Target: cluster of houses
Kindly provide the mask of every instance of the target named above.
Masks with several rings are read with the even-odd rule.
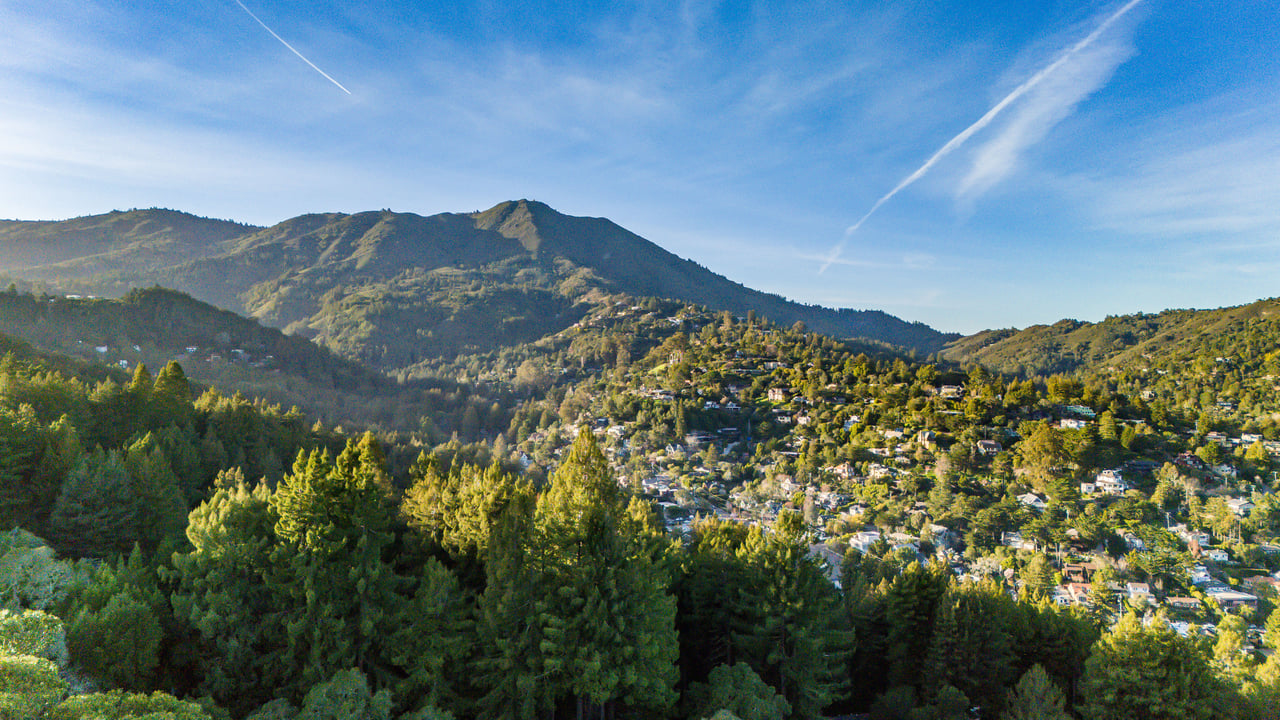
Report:
[[[1257,595],[1241,591],[1217,577],[1203,564],[1197,564],[1190,571],[1190,583],[1200,597],[1176,596],[1170,595],[1158,599],[1148,583],[1134,582],[1109,582],[1107,590],[1111,597],[1137,609],[1164,606],[1176,616],[1182,612],[1197,612],[1204,608],[1205,603],[1211,602],[1225,613],[1242,607],[1257,608],[1259,599]],[[1060,606],[1075,605],[1092,608],[1096,595],[1090,582],[1096,569],[1091,563],[1064,565],[1062,569],[1063,583],[1054,588],[1051,599]],[[1280,584],[1280,576],[1263,576],[1259,578],[1251,578],[1255,584]]]
[[[261,357],[254,357],[247,351],[239,347],[228,350],[227,355],[216,349],[191,345],[185,347],[182,352],[175,355],[170,359],[180,362],[196,360],[212,363],[233,362],[259,369],[272,368],[276,363],[275,357],[269,354]],[[109,345],[94,345],[83,340],[76,340],[77,350],[83,354],[96,356],[98,360],[107,361],[123,369],[130,369],[135,362],[140,362],[143,348],[137,344],[119,347],[113,347]],[[118,357],[126,354],[130,357]]]

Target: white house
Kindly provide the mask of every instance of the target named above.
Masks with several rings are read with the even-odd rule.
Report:
[[[1202,552],[1204,557],[1216,563],[1225,563],[1229,561],[1229,556],[1227,552],[1220,548],[1210,548]]]
[[[1041,498],[1034,493],[1026,493],[1017,498],[1022,505],[1029,507],[1039,512],[1044,511],[1047,507],[1047,503]]]
[[[1109,469],[1099,472],[1095,479],[1096,490],[1101,493],[1116,495],[1121,495],[1130,489],[1129,484],[1124,480],[1120,471],[1113,469]]]
[[[1247,517],[1250,512],[1254,509],[1255,505],[1249,500],[1245,498],[1233,498],[1226,501],[1227,506],[1238,516],[1243,517]]]

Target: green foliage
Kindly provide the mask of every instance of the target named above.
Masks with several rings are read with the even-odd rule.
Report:
[[[73,663],[94,678],[108,686],[135,690],[148,686],[154,677],[159,664],[158,652],[164,635],[159,619],[150,607],[123,592],[112,597],[99,612],[85,608],[72,620],[67,631],[67,646]]]
[[[1006,690],[1013,681],[1016,657],[1013,645],[1013,627],[1017,620],[1016,605],[998,584],[971,584],[950,587],[938,603],[934,623],[932,642],[928,652],[927,686],[933,696],[939,695],[948,685],[967,696],[971,703],[993,712],[1001,707]]]
[[[1214,675],[1208,659],[1193,641],[1181,638],[1169,628],[1159,623],[1144,627],[1135,615],[1127,614],[1095,645],[1087,662],[1082,684],[1080,712],[1086,717],[1101,720],[1142,720],[1202,718],[1217,718],[1225,697],[1225,688]]]
[[[389,691],[371,692],[366,677],[358,670],[353,668],[336,672],[331,678],[309,690],[297,716],[297,720],[390,720],[392,703]]]
[[[28,655],[53,661],[59,666],[65,666],[68,658],[65,632],[61,621],[55,616],[36,610],[28,610],[18,613],[6,610],[0,610],[0,654],[11,655]]]
[[[563,638],[548,654],[548,668],[556,668],[550,677],[572,695],[599,707],[616,700],[627,706],[663,712],[674,703],[676,642],[674,598],[667,593],[667,578],[646,556],[635,553],[635,538],[628,531],[625,498],[590,432],[583,430],[539,500],[533,517],[539,544],[534,548],[549,587],[557,588],[542,616],[550,635]]]
[[[276,574],[270,551],[276,541],[274,530],[277,517],[270,504],[271,491],[264,483],[250,488],[240,479],[236,484],[218,488],[210,498],[192,511],[186,534],[193,548],[189,553],[175,555],[173,562],[178,582],[172,597],[174,613],[199,634],[199,655],[205,670],[200,687],[239,713],[266,702],[297,670],[283,662],[280,649],[285,631],[281,613],[284,597],[272,584]]]
[[[46,711],[63,698],[68,684],[60,677],[57,664],[50,660],[32,655],[0,652],[0,717],[15,720],[34,720],[45,716]]]
[[[279,572],[273,579],[273,590],[283,598],[288,663],[301,671],[290,684],[294,689],[322,681],[342,668],[353,667],[381,676],[391,665],[382,639],[392,630],[404,599],[396,593],[402,583],[388,557],[394,513],[388,498],[382,454],[371,434],[351,441],[332,463],[325,452],[300,453],[292,471],[268,502],[276,515],[275,534],[279,541],[273,551],[273,563]]]
[[[908,685],[919,687],[922,680],[921,674],[932,636],[939,602],[943,597],[950,579],[948,569],[935,563],[927,565],[912,563],[893,581],[886,595],[886,610],[888,658],[888,678],[893,685]]]
[[[0,536],[0,606],[13,609],[28,608],[36,610],[47,610],[59,604],[65,599],[68,587],[82,568],[77,568],[70,563],[58,560],[53,550],[40,539],[29,533],[16,529]]]
[[[435,559],[429,559],[423,567],[414,596],[404,607],[403,614],[397,621],[398,626],[390,640],[393,649],[388,658],[408,676],[397,684],[396,696],[410,700],[414,709],[441,708],[463,709],[463,691],[469,689],[467,679],[457,670],[470,662],[476,638],[474,624],[471,616],[472,598],[461,588],[457,578]]]
[[[782,517],[774,532],[766,535],[761,529],[708,519],[695,525],[696,541],[688,557],[679,583],[681,668],[689,682],[705,682],[716,665],[745,662],[789,704],[791,717],[815,717],[838,697],[844,685],[844,663],[854,642],[836,592],[801,536],[790,529]]]
[[[687,704],[690,709],[689,717],[714,717],[718,711],[728,711],[741,720],[781,720],[789,715],[790,704],[770,686],[762,681],[747,663],[740,662],[733,665],[720,665],[710,673],[707,683],[695,683],[690,687]]]
[[[82,458],[70,472],[55,505],[51,520],[51,532],[59,548],[72,555],[101,557],[127,552],[136,542],[153,551],[164,540],[180,532],[187,511],[174,474],[149,435],[131,446],[126,453],[96,449]]]
[[[1005,710],[1001,716],[1001,720],[1070,720],[1070,716],[1065,709],[1065,700],[1061,691],[1045,671],[1041,665],[1035,664],[1020,679],[1014,689],[1009,692]]]
[[[114,690],[107,693],[98,693],[71,696],[49,710],[44,717],[50,720],[97,720],[102,717],[114,720],[156,720],[161,717],[167,720],[212,720],[204,708],[197,703],[180,700],[160,691],[145,695]]]

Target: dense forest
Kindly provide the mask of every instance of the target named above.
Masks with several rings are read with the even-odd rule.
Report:
[[[562,332],[501,350],[420,361],[369,394],[449,380],[463,402],[422,408],[413,432],[342,430],[260,400],[194,388],[181,363],[169,359],[153,377],[144,362],[124,370],[43,353],[13,340],[0,367],[0,523],[0,668],[0,713],[7,717],[344,718],[811,718],[867,714],[874,718],[1267,718],[1280,698],[1280,620],[1273,585],[1259,584],[1252,604],[1228,606],[1194,576],[1203,566],[1230,586],[1280,569],[1273,547],[1280,528],[1270,444],[1280,439],[1272,353],[1256,351],[1273,332],[1266,317],[1203,341],[1197,354],[1139,369],[1090,365],[1069,374],[1010,376],[820,334],[668,301],[613,295]],[[1131,487],[1116,495],[1083,493],[1081,483],[1123,466]],[[1074,566],[1092,575],[1085,602],[1062,601]],[[1175,520],[1205,540],[1185,541],[1169,529]],[[1253,513],[1241,518],[1226,502],[1250,499]],[[1153,588],[1151,602],[1134,598],[1133,585]],[[3,301],[25,308],[31,295]]]

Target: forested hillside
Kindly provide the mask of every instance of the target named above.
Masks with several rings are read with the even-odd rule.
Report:
[[[18,277],[41,279],[89,278],[99,274],[124,271],[139,272],[170,266],[220,252],[222,244],[254,230],[252,226],[229,221],[202,218],[171,210],[147,209],[76,218],[63,221],[32,221],[0,220],[0,267]]]
[[[510,203],[476,215],[314,215],[223,239],[167,273],[172,281],[253,310],[251,319],[158,286],[107,299],[13,289],[0,294],[0,328],[31,343],[0,336],[0,525],[12,529],[0,550],[2,704],[17,717],[141,716],[158,711],[178,717],[806,718],[868,712],[873,718],[1138,717],[1266,718],[1280,695],[1280,613],[1273,612],[1280,583],[1280,413],[1274,300],[1216,311],[1179,311],[960,338],[931,363],[886,340],[842,340],[752,308],[719,311],[738,291],[603,220],[563,217],[536,203]],[[115,247],[145,267],[180,245],[150,210],[135,242]],[[703,305],[653,296],[678,284],[700,286]]]
[[[1251,371],[1280,374],[1280,356],[1274,351],[1280,341],[1280,300],[1268,299],[1237,307],[1208,310],[1169,310],[1159,313],[1112,316],[1097,324],[1065,319],[1049,326],[1033,326],[1020,331],[1006,330],[987,331],[952,341],[940,355],[952,361],[981,364],[997,371],[1022,375],[1047,374],[1113,367],[1131,371],[1166,370],[1188,363],[1226,359]]]
[[[478,439],[481,430],[506,427],[508,403],[504,398],[483,396],[467,385],[436,376],[403,384],[320,347],[302,337],[290,335],[176,292],[158,288],[133,290],[119,300],[0,292],[0,332],[20,337],[45,350],[101,366],[106,364],[130,373],[141,365],[160,368],[173,359],[181,363],[193,382],[287,407],[304,407],[311,418],[331,426],[348,425],[406,432],[422,431],[431,440],[439,442],[458,430],[469,440]]]
[[[745,314],[749,309],[784,325],[802,321],[812,329],[839,337],[861,337],[931,353],[955,337],[872,310],[838,310],[803,305],[745,287],[675,255],[605,219],[566,216],[537,201],[504,202],[485,212],[423,216],[385,211],[304,215],[265,229],[204,220],[168,211],[137,211],[52,223],[7,223],[0,226],[0,244],[8,244],[9,258],[0,251],[0,269],[27,290],[121,297],[133,288],[159,284],[312,339],[342,356],[390,372],[436,356],[487,351],[534,340],[569,327],[592,308],[601,293],[653,296]],[[60,262],[31,266],[44,247]],[[83,245],[86,254],[76,257],[74,248]]]
[[[196,399],[180,363],[130,374],[46,355],[13,341],[0,378],[3,521],[0,592],[9,611],[0,618],[0,704],[16,716],[326,717],[413,718],[814,718],[867,712],[873,718],[1268,718],[1280,696],[1278,581],[1280,406],[1273,378],[1251,361],[1185,362],[1143,372],[1096,366],[1076,373],[1016,378],[979,367],[914,361],[888,345],[848,342],[764,320],[656,299],[600,294],[590,310],[561,332],[489,352],[419,360],[391,388],[450,379],[469,397],[494,397],[493,408],[424,409],[417,431],[380,435],[330,431],[301,415],[209,390]],[[202,317],[199,305],[164,290],[121,301],[55,301],[134,333],[169,316],[149,304]],[[1241,338],[1217,329],[1196,342],[1236,346]],[[205,320],[229,333],[245,331],[214,311]]]

